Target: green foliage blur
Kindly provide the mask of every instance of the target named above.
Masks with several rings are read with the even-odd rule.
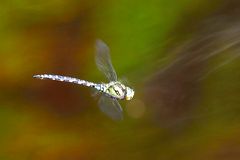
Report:
[[[124,159],[143,160],[148,159],[169,160],[240,159],[240,99],[240,68],[238,56],[240,38],[238,8],[240,3],[234,0],[228,2],[217,0],[212,1],[202,0],[151,0],[147,1],[139,0],[105,0],[101,1],[93,0],[40,0],[36,1],[24,0],[2,0],[0,4],[0,140],[0,160],[86,160],[95,159],[99,160]],[[106,42],[111,50],[112,61],[120,80],[127,78],[128,84],[135,89],[136,96],[130,102],[121,101],[124,111],[124,120],[119,122],[113,121],[99,110],[96,97],[91,96],[91,90],[85,87],[53,81],[43,81],[31,78],[35,74],[42,74],[46,73],[65,75],[95,82],[106,82],[106,78],[97,69],[94,59],[95,40],[99,38]]]

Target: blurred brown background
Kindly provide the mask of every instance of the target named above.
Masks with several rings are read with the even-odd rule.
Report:
[[[102,1],[70,0],[41,0],[37,1],[23,0],[0,1],[0,133],[0,159],[7,160],[61,160],[120,159],[203,160],[234,160],[240,159],[240,74],[239,52],[240,46],[240,2],[233,0],[228,1],[186,0],[181,1],[171,0],[130,1],[126,0],[113,1],[107,0]],[[98,108],[97,98],[91,96],[92,92],[89,88],[75,85],[51,81],[42,81],[31,78],[35,74],[41,74],[45,73],[67,75],[95,82],[106,82],[105,78],[96,68],[94,58],[94,43],[98,37],[108,44],[111,50],[112,61],[120,79],[127,77],[130,86],[134,88],[136,94],[133,100],[126,102],[121,102],[124,110],[124,121],[116,122],[104,115]]]

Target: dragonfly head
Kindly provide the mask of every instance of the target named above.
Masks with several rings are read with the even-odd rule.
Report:
[[[134,90],[128,87],[126,87],[126,92],[125,99],[127,100],[131,100],[133,98],[134,94]]]

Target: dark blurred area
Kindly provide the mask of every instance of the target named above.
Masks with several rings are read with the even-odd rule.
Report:
[[[137,159],[186,160],[198,159],[221,160],[234,160],[240,159],[240,98],[240,65],[239,61],[240,39],[240,4],[237,0],[223,1],[218,0],[210,1],[201,0],[193,1],[161,0],[141,1],[96,1],[74,0],[64,1],[54,0],[28,1],[9,0],[0,2],[0,68],[0,90],[0,159],[7,160],[25,160],[29,159],[40,160],[111,159]],[[131,101],[121,101],[124,111],[124,121],[114,121],[100,111],[97,104],[98,98],[92,96],[91,89],[76,85],[52,81],[43,81],[31,78],[35,74],[61,74],[95,82],[106,82],[106,78],[97,69],[94,59],[94,43],[98,37],[107,43],[111,50],[112,61],[120,79],[127,79],[129,85],[134,88],[136,95]]]

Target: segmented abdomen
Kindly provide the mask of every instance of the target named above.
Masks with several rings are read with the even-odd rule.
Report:
[[[88,81],[87,81],[79,79],[66,76],[54,75],[46,74],[42,74],[44,75],[35,75],[32,77],[42,79],[48,79],[58,81],[73,83],[86,86],[95,88],[99,85]]]

